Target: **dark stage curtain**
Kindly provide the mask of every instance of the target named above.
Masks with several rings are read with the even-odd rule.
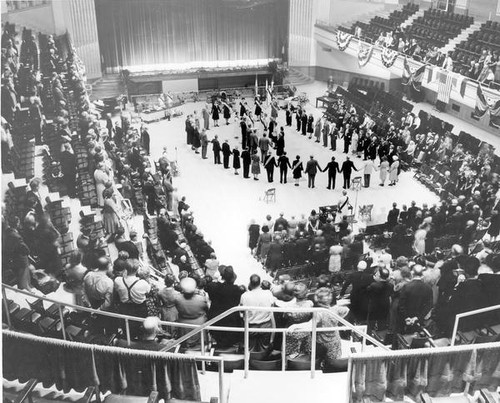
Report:
[[[96,11],[100,48],[107,68],[202,61],[244,60],[255,59],[281,58],[283,47],[287,47],[288,13],[288,0],[276,0],[262,3],[251,7],[245,6],[245,2],[238,3],[218,0],[96,0]]]

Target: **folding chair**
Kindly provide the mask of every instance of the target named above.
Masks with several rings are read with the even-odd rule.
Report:
[[[373,208],[373,204],[368,204],[370,205],[359,206],[359,215],[361,220],[371,221],[372,219],[372,217],[371,213]]]
[[[267,190],[266,190],[264,194],[264,200],[266,203],[273,202],[275,203],[276,201],[276,188],[271,188]]]

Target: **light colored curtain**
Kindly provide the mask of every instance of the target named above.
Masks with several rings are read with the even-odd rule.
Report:
[[[405,395],[414,398],[425,392],[433,396],[446,396],[452,393],[463,392],[466,382],[471,385],[471,391],[483,388],[494,390],[500,385],[500,343],[495,343],[439,349],[406,350],[389,353],[366,355],[359,354],[352,357],[350,384],[351,388],[350,402],[362,402],[367,398],[377,401],[383,401],[387,396],[396,400],[402,400]]]
[[[126,67],[142,65],[156,65],[205,61],[239,60],[281,58],[282,47],[286,45],[288,24],[288,1],[280,0],[262,4],[251,8],[241,8],[228,4],[222,0],[96,0],[96,12],[100,46],[106,67]]]

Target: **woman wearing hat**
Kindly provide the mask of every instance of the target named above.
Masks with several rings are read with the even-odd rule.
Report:
[[[287,338],[286,349],[286,356],[293,356],[301,353],[305,353],[305,349],[304,342],[308,335],[307,333],[301,333],[297,332],[289,335]],[[307,298],[307,286],[303,283],[298,283],[294,285],[293,295],[295,298],[295,302],[293,305],[289,305],[290,308],[313,308],[313,302]],[[285,316],[287,320],[287,326],[307,322],[311,320],[312,316],[312,312],[295,312],[293,313],[286,313]]]
[[[200,325],[206,322],[207,318],[208,304],[207,298],[198,294],[196,281],[193,278],[187,277],[180,280],[180,288],[181,294],[175,298],[175,306],[178,312],[178,322],[181,323]],[[199,345],[201,337],[201,333],[199,333],[187,340],[185,344],[187,348]],[[193,330],[192,328],[178,328],[179,338]]]
[[[337,317],[345,317],[350,310],[345,307],[340,307],[334,304],[336,300],[334,297],[333,291],[329,288],[323,287],[316,290],[315,297],[317,302],[316,306],[325,309],[318,312],[316,316],[317,328],[328,327],[326,328],[338,326]],[[337,330],[329,332],[317,332],[317,355],[324,360],[326,367],[335,365],[335,361],[341,357],[341,338]],[[312,327],[312,320],[305,323],[293,324],[288,328],[288,332],[305,331],[311,331]],[[310,338],[308,340],[310,345]],[[310,347],[308,350],[311,351]]]
[[[390,180],[389,186],[395,186],[397,181],[398,181],[398,174],[400,162],[399,164],[399,159],[396,155],[395,157],[394,155],[392,164],[390,165],[389,172],[389,182]]]
[[[207,285],[206,289],[211,301],[211,305],[208,314],[208,318],[211,319],[225,312],[229,309],[238,306],[243,292],[240,287],[234,284],[237,277],[232,266],[228,266],[224,268],[221,275],[224,282],[212,282]],[[211,333],[217,342],[217,345],[223,347],[229,347],[241,341],[242,334],[237,332],[212,331]],[[214,325],[218,326],[237,327],[242,327],[242,320],[238,312],[234,313],[223,318]]]

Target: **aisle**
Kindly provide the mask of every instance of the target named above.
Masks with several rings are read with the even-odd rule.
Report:
[[[163,147],[167,146],[170,158],[177,158],[181,173],[179,177],[174,178],[174,187],[178,188],[179,197],[185,196],[194,213],[195,223],[208,240],[210,240],[222,264],[233,265],[238,276],[237,282],[246,284],[251,273],[264,273],[260,265],[251,257],[247,243],[247,228],[251,219],[256,219],[258,224],[262,224],[267,213],[276,219],[281,211],[288,218],[294,214],[298,218],[303,214],[307,217],[312,209],[337,203],[342,189],[338,186],[342,176],[337,176],[337,190],[327,190],[327,173],[319,173],[316,178],[316,189],[307,189],[307,180],[303,178],[299,187],[292,186],[290,172],[288,184],[279,184],[279,172],[275,169],[275,182],[268,184],[265,175],[261,174],[259,181],[243,178],[241,172],[237,177],[232,169],[224,170],[222,165],[213,165],[213,154],[209,145],[208,160],[202,160],[200,154],[195,154],[186,144],[186,136],[184,128],[186,115],[197,109],[199,114],[204,103],[187,103],[178,108],[185,114],[172,120],[150,124],[152,158],[157,160],[161,154]],[[372,178],[372,188],[359,191],[358,205],[374,204],[372,224],[384,222],[393,201],[399,204],[408,203],[414,200],[418,203],[435,203],[439,198],[413,179],[413,172],[406,172],[401,175],[399,184],[395,187],[378,187],[378,173]],[[298,154],[304,162],[308,160],[310,155],[314,155],[322,168],[334,155],[340,164],[346,159],[342,153],[332,152],[321,145],[300,135],[293,128],[285,128],[286,151],[291,160]],[[227,127],[221,120],[221,126],[208,131],[209,140],[217,133],[221,143],[227,138],[232,149],[236,144],[240,145],[240,138],[235,138],[240,132],[233,119]],[[265,190],[272,187],[276,188],[276,203],[265,204],[262,200]],[[322,112],[308,105],[305,110],[321,117]],[[284,125],[285,113],[281,111],[278,121],[279,126]],[[355,167],[362,168],[363,164],[362,159],[354,158]],[[354,206],[356,196],[355,192],[349,190],[349,196]],[[259,138],[262,133],[262,126],[259,126]],[[320,83],[313,83],[317,90]],[[310,100],[316,99],[310,94]],[[249,104],[254,105],[250,99]]]

